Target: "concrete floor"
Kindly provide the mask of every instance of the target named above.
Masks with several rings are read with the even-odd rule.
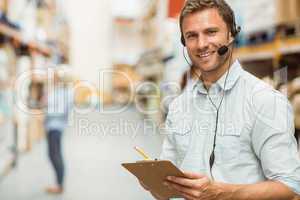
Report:
[[[97,200],[101,199],[110,200],[148,200],[153,199],[150,195],[141,188],[135,178],[121,167],[121,162],[133,162],[142,158],[132,149],[135,145],[140,146],[152,156],[155,157],[159,156],[162,139],[160,135],[156,132],[153,124],[145,126],[144,122],[134,109],[130,109],[120,114],[110,114],[106,115],[95,112],[85,115],[77,115],[73,118],[71,127],[69,127],[64,136],[64,153],[66,165],[66,179],[65,194],[58,196],[52,196],[48,195],[44,192],[44,188],[50,185],[54,182],[54,175],[49,163],[47,155],[47,146],[45,141],[36,144],[31,152],[21,155],[17,168],[12,171],[0,184],[0,200],[7,200]]]
[[[150,195],[141,188],[135,178],[121,167],[121,162],[133,162],[142,158],[132,148],[137,145],[141,147],[153,157],[158,157],[161,149],[162,138],[155,129],[155,126],[147,120],[145,122],[140,116],[133,108],[119,114],[109,114],[105,115],[98,112],[93,112],[86,115],[76,115],[73,119],[71,124],[64,136],[64,153],[66,164],[66,179],[65,194],[58,196],[53,196],[47,195],[44,191],[45,187],[51,185],[54,181],[54,175],[49,163],[47,155],[47,146],[45,141],[36,144],[31,152],[21,155],[19,161],[17,168],[12,171],[0,184],[0,200],[103,200],[148,200],[153,199]]]

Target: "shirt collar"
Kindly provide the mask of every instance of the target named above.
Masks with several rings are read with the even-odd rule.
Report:
[[[224,89],[224,86],[226,78],[227,72],[222,75],[222,77],[214,84],[217,84],[222,90],[227,91],[231,90],[239,78],[243,70],[239,61],[237,59],[231,66],[229,70],[227,79],[226,84]],[[199,81],[195,82],[192,88],[193,88],[194,91],[197,88],[200,93],[207,94],[207,90],[206,90],[202,81],[203,80],[197,80]]]

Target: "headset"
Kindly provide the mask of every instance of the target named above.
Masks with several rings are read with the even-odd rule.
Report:
[[[216,141],[217,131],[219,119],[219,111],[223,101],[225,94],[225,89],[229,72],[229,68],[228,68],[225,79],[224,86],[224,91],[220,102],[218,106],[213,102],[209,94],[208,90],[207,89],[207,94],[209,99],[211,103],[214,107],[217,112],[215,127],[214,138],[213,147],[209,160],[211,177],[213,178],[212,172],[212,168],[214,164],[215,160],[215,153]],[[241,30],[241,27],[236,25],[235,17],[233,15],[233,22],[230,31],[234,39],[229,43],[218,48],[217,52],[219,56],[224,56],[229,50],[229,46],[230,46],[235,42],[237,37]],[[188,61],[185,55],[184,48],[186,45],[185,40],[181,29],[181,42],[184,47],[183,48],[183,55],[186,61],[191,68],[192,66]],[[232,51],[229,58],[229,65],[231,64],[232,60]],[[201,78],[196,72],[195,74],[199,77],[197,78],[201,79]]]

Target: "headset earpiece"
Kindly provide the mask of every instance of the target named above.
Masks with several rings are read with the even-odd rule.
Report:
[[[239,26],[236,27],[236,32],[235,37],[237,37],[237,36],[241,31],[241,27]]]
[[[181,35],[181,42],[183,46],[186,46],[184,37],[185,36]]]

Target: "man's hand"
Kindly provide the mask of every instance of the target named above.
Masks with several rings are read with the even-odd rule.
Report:
[[[179,192],[185,199],[190,200],[229,200],[233,199],[238,200],[258,200],[256,199],[265,200],[300,200],[298,196],[282,183],[274,181],[267,181],[259,183],[253,184],[246,184],[242,185],[213,182],[206,176],[194,173],[185,172],[185,178],[175,177],[167,177],[166,185],[171,188]]]
[[[190,200],[217,200],[223,192],[222,192],[221,188],[218,187],[206,176],[194,173],[191,173],[185,172],[185,178],[173,177],[167,177],[167,181],[165,183],[166,185],[175,190],[179,192],[185,199]]]
[[[151,191],[150,190],[143,182],[139,181],[141,186],[147,191],[149,191],[155,199],[160,200],[167,200],[163,198]]]

